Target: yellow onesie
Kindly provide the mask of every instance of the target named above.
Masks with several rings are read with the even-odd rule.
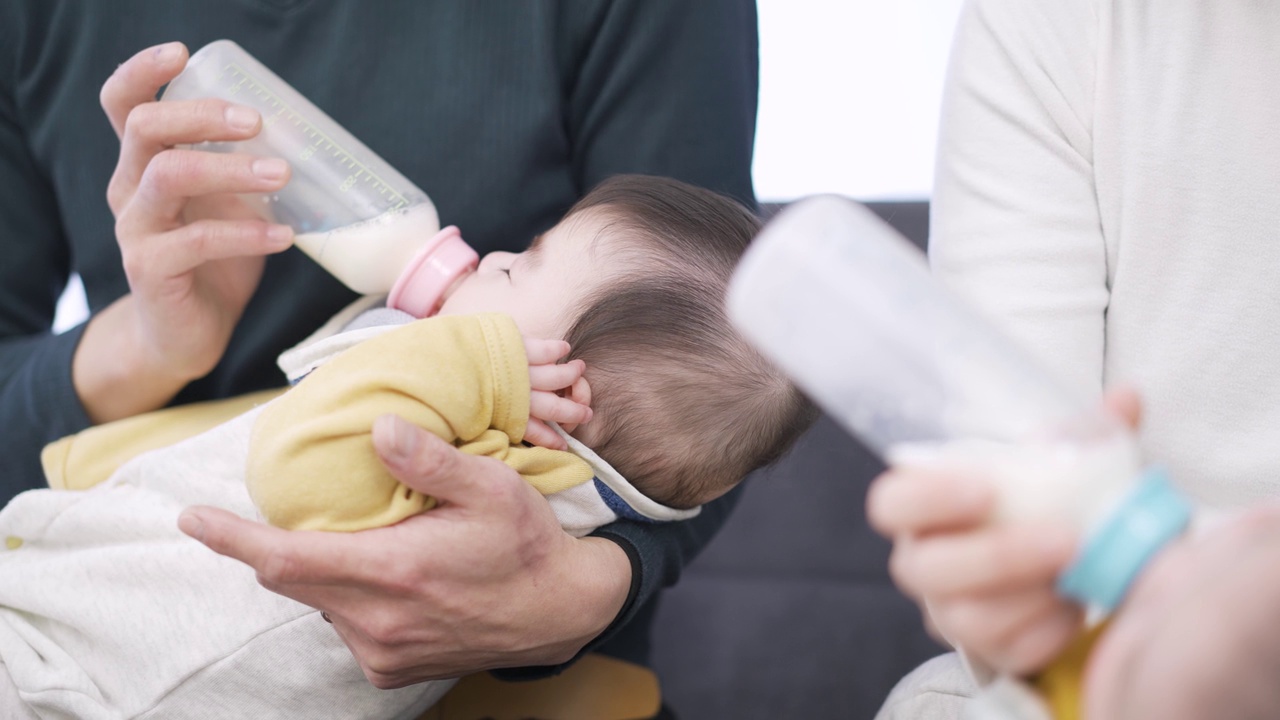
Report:
[[[545,496],[588,481],[594,476],[589,464],[574,454],[521,444],[529,416],[530,391],[528,365],[521,335],[513,320],[502,313],[431,318],[412,322],[354,346],[319,367],[288,392],[265,407],[254,424],[246,468],[246,484],[256,506],[271,524],[290,529],[353,531],[388,525],[432,507],[435,500],[399,483],[382,465],[371,442],[371,427],[378,416],[392,412],[454,444],[466,453],[495,457],[513,468]]]

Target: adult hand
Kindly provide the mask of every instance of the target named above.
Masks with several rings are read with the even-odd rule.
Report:
[[[1275,620],[1280,603],[1280,504],[1272,504],[1229,519],[1202,536],[1185,538],[1158,556],[1142,575],[1093,650],[1086,671],[1084,690],[1087,716],[1099,720],[1122,720],[1129,718],[1244,720],[1274,718],[1280,705],[1280,629]]]
[[[936,470],[909,468],[890,470],[874,481],[868,497],[868,516],[873,527],[894,541],[889,570],[899,588],[922,604],[930,627],[941,639],[963,649],[967,655],[997,671],[1023,675],[1042,668],[1065,648],[1081,627],[1081,610],[1074,604],[1057,597],[1054,581],[1071,559],[1079,537],[1070,526],[1041,523],[989,523],[996,502],[995,489],[985,478]],[[1110,411],[1136,426],[1139,413],[1137,396],[1129,390],[1110,393],[1105,401]]]
[[[564,533],[546,501],[513,470],[490,458],[470,456],[400,418],[385,415],[374,424],[373,441],[386,466],[402,483],[438,499],[438,507],[392,526],[354,533],[290,532],[244,520],[224,511],[204,507],[185,510],[179,521],[183,531],[220,553],[252,565],[264,587],[326,612],[370,680],[376,687],[389,688],[491,668],[564,663],[609,625],[624,604],[630,584],[630,563],[622,549],[608,539],[575,539]]]
[[[116,234],[131,293],[90,320],[73,362],[73,381],[86,408],[95,422],[115,419],[158,407],[188,382],[209,372],[221,357],[247,303],[261,278],[265,255],[286,249],[292,241],[292,229],[264,221],[234,194],[277,191],[289,180],[289,166],[281,159],[204,152],[178,147],[183,144],[247,139],[259,133],[262,121],[256,110],[215,99],[156,102],[155,93],[185,67],[188,51],[178,42],[146,49],[122,64],[103,86],[100,101],[121,142],[120,156],[106,195],[116,219]]]

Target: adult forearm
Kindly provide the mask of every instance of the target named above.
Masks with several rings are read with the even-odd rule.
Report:
[[[524,665],[551,665],[570,661],[608,629],[623,612],[631,590],[633,569],[631,561],[622,547],[612,540],[598,537],[587,537],[577,541],[579,551],[576,558],[567,567],[565,577],[579,586],[575,607],[565,608],[565,615],[575,619],[576,628],[571,630],[572,639],[563,644],[568,652],[548,652],[552,647],[536,649],[517,662],[507,663],[507,666]]]
[[[72,383],[86,415],[95,424],[124,418],[163,407],[191,379],[173,375],[159,359],[148,355],[139,341],[132,296],[125,296],[94,316],[87,324],[72,360]]]

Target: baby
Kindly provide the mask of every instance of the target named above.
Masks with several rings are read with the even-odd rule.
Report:
[[[368,435],[376,417],[393,412],[436,432],[468,452],[494,456],[513,466],[547,497],[566,530],[578,536],[619,517],[650,522],[682,519],[785,451],[817,415],[810,402],[733,333],[721,308],[725,284],[759,224],[749,212],[726,198],[670,180],[624,175],[596,188],[523,254],[492,253],[450,293],[436,318],[413,322],[382,311],[391,322],[320,338],[282,357],[282,367],[301,382],[278,398],[190,439],[136,457],[88,492],[43,490],[20,494],[0,514],[0,621],[0,717],[146,717],[414,717],[448,690],[447,681],[382,692],[369,685],[343,643],[315,610],[260,588],[250,568],[209,552],[176,530],[177,513],[190,504],[209,504],[292,528],[352,530],[389,524],[431,507],[433,501],[395,482],[375,456]],[[529,419],[552,419],[569,405],[590,403],[592,418],[569,431]],[[553,364],[569,341],[571,367]],[[526,445],[526,437],[569,452]]]

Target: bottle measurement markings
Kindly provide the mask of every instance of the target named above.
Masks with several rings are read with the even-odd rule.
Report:
[[[358,161],[335,141],[307,121],[280,98],[255,81],[249,73],[235,63],[227,63],[219,79],[227,78],[229,94],[233,96],[243,90],[248,89],[276,111],[268,117],[264,115],[264,128],[269,127],[283,117],[302,129],[303,133],[315,141],[299,153],[298,160],[303,161],[309,160],[317,150],[331,151],[332,156],[339,159],[339,164],[353,170],[338,187],[339,191],[346,192],[358,182],[362,181],[373,188],[379,194],[395,203],[389,210],[397,210],[408,206],[408,202],[400,193]]]

